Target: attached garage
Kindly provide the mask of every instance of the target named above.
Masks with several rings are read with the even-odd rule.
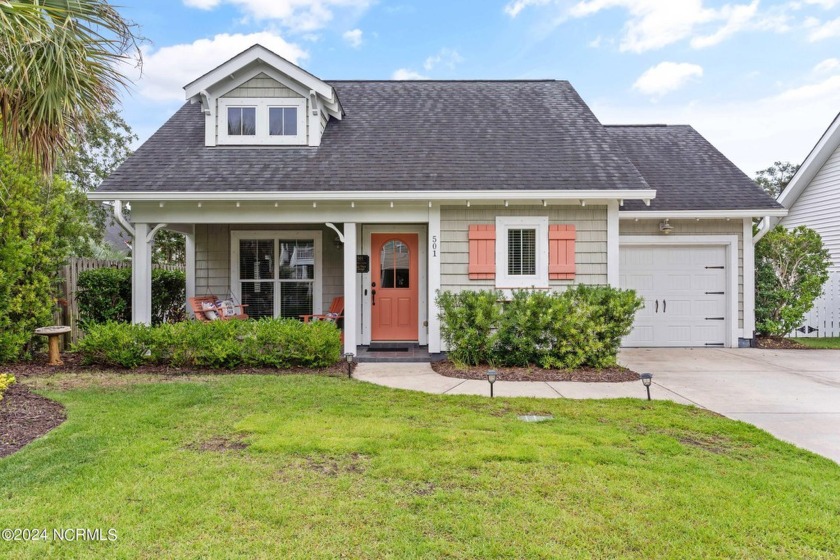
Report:
[[[710,236],[706,239],[696,239],[690,242],[677,238],[660,238],[655,240],[629,237],[621,238],[619,283],[622,288],[633,289],[645,300],[645,307],[638,312],[632,332],[622,341],[626,347],[727,347],[737,345],[737,302],[738,286],[737,237]]]

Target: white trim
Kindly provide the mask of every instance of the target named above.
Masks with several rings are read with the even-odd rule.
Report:
[[[274,240],[274,261],[273,282],[275,286],[275,296],[279,293],[276,285],[282,283],[279,277],[279,249],[278,244],[279,240],[312,240],[314,244],[315,257],[313,287],[313,314],[321,314],[323,309],[323,269],[322,230],[231,230],[230,235],[231,248],[230,253],[230,291],[238,302],[242,302],[241,290],[239,248],[239,241],[243,239],[267,239]],[[274,297],[274,317],[280,317],[280,298]]]
[[[362,254],[371,255],[371,235],[375,233],[418,233],[418,277],[420,283],[418,287],[418,344],[422,346],[428,345],[428,334],[424,324],[429,318],[428,291],[427,226],[416,224],[397,225],[391,224],[365,224],[362,228]],[[371,298],[370,293],[371,273],[363,274],[361,280],[362,292],[362,329],[361,344],[368,346],[371,342]]]
[[[544,216],[520,217],[496,216],[496,241],[495,245],[496,259],[496,268],[495,281],[497,289],[526,288],[548,289],[549,285],[549,276],[548,271],[549,265],[548,228],[549,218]],[[535,259],[535,275],[508,275],[508,230],[513,229],[531,229],[535,229]]]
[[[619,238],[620,234],[619,217],[619,205],[617,201],[612,201],[608,204],[607,221],[607,280],[609,285],[615,287],[619,286],[620,261]]]
[[[360,324],[360,316],[358,312],[357,300],[359,296],[359,279],[356,270],[357,240],[357,231],[356,224],[351,222],[345,222],[343,238],[343,288],[344,303],[344,353],[356,353],[358,336]]]
[[[299,98],[218,98],[218,145],[292,145],[299,146],[308,145],[306,120],[307,100]],[[256,129],[254,135],[227,135],[227,109],[232,108],[251,108],[255,108]],[[269,112],[270,108],[296,108],[297,134],[293,136],[273,136],[269,134]]]
[[[730,235],[658,236],[635,235],[620,236],[620,246],[634,245],[641,246],[655,245],[714,246],[725,246],[727,251],[727,330],[729,334],[727,342],[728,347],[738,348],[738,339],[742,332],[738,325],[739,274],[738,259],[738,237]]]
[[[196,258],[194,225],[191,228],[192,231],[184,234],[185,238],[185,296],[188,302],[191,297],[196,297]],[[193,312],[191,306],[187,304],[186,311],[188,318],[193,318]]]
[[[702,218],[706,219],[725,218],[740,218],[770,216],[787,216],[787,209],[749,209],[747,210],[691,210],[669,211],[620,211],[619,214],[620,219],[635,219],[639,218],[660,219],[668,218],[673,219],[683,219]]]
[[[743,311],[744,315],[743,320],[743,332],[742,337],[746,339],[752,339],[755,328],[755,263],[752,219],[744,218],[743,239]]]
[[[503,201],[530,201],[541,204],[543,200],[549,201],[612,200],[637,200],[655,197],[656,190],[598,190],[576,191],[544,190],[515,191],[497,191],[491,190],[469,191],[449,189],[436,191],[287,191],[276,190],[266,191],[219,192],[197,191],[145,191],[117,192],[99,191],[87,194],[90,200],[178,201],[319,201],[323,200],[348,201],[364,201],[368,200],[383,201],[432,201],[436,200],[457,201],[476,201],[480,200]],[[640,212],[640,217],[657,217],[652,213]],[[764,210],[755,215],[766,215],[768,211]],[[621,217],[628,213],[620,212]]]
[[[433,204],[429,207],[428,228],[428,303],[428,353],[438,353],[442,351],[442,345],[440,329],[439,309],[435,302],[437,294],[441,288],[441,213],[439,204]]]

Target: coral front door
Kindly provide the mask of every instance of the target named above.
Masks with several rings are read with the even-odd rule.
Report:
[[[371,233],[371,341],[418,341],[418,233]]]

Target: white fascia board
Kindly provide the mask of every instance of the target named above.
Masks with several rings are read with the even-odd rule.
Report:
[[[755,210],[692,210],[670,211],[619,211],[619,219],[663,219],[667,218],[674,219],[693,219],[697,218],[708,219],[714,219],[727,218],[740,219],[754,217],[776,216],[783,217],[787,215],[788,209],[757,209]]]
[[[184,87],[187,99],[192,98],[203,90],[207,90],[253,62],[260,60],[296,81],[315,91],[329,101],[335,101],[334,92],[332,87],[308,72],[266,48],[257,44],[237,55]]]
[[[479,201],[483,200],[504,201],[532,201],[536,200],[557,201],[580,200],[584,201],[635,200],[655,199],[656,190],[642,190],[530,191],[449,191],[407,191],[403,192],[363,191],[313,191],[291,192],[274,191],[258,192],[185,192],[181,191],[165,192],[95,192],[87,194],[90,200],[157,201],[318,201],[326,200],[343,201],[395,201],[399,200],[420,201]],[[767,211],[763,211],[761,215],[767,215]]]
[[[777,199],[779,203],[787,208],[791,208],[814,177],[834,152],[840,145],[840,113],[834,120],[808,155],[797,172]]]

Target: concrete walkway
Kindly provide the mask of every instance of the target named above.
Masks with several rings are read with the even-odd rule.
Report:
[[[442,376],[435,372],[428,363],[359,363],[353,375],[360,380],[393,388],[412,390],[435,394],[489,396],[490,387],[488,381],[478,380],[466,380]],[[646,398],[646,391],[641,382],[611,383],[497,381],[494,385],[494,394],[499,397],[568,398],[579,399],[626,398]],[[662,387],[653,386],[652,391],[654,398],[671,400],[683,404],[695,404],[676,393]]]
[[[733,419],[742,420],[766,430],[779,438],[840,462],[840,351],[823,350],[691,349],[627,349],[620,352],[620,363],[636,371],[654,373],[652,395],[655,400],[665,399],[709,409]],[[390,387],[439,394],[489,395],[489,382],[457,379],[438,375],[427,363],[359,363],[354,375],[358,379]],[[501,397],[569,398],[647,398],[642,382],[614,383],[535,382],[512,382],[496,381],[495,394]]]

